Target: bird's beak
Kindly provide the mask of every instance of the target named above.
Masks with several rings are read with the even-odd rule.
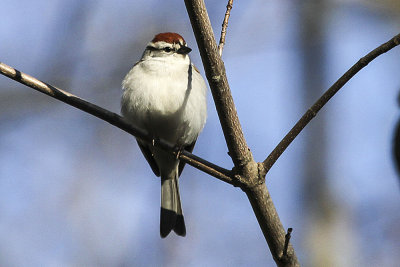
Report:
[[[183,46],[177,50],[177,53],[180,54],[185,55],[192,51],[192,49],[186,46]]]

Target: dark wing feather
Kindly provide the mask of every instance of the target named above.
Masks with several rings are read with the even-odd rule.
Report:
[[[144,156],[149,164],[155,175],[159,177],[160,175],[159,167],[158,166],[148,146],[148,144],[141,142],[138,139],[137,141],[138,145]]]
[[[191,153],[192,153],[193,150],[196,142],[196,140],[191,144],[189,145],[184,147],[184,149]],[[178,166],[179,170],[178,175],[180,176],[182,172],[185,165],[185,163],[181,161],[179,163],[179,168]]]

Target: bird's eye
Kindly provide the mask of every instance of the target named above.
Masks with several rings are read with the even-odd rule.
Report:
[[[174,50],[170,47],[166,47],[162,49],[166,52],[170,52]]]

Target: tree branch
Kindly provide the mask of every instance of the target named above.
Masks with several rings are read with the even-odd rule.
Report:
[[[125,120],[124,118],[117,114],[109,111],[58,88],[43,82],[31,76],[21,72],[5,64],[0,62],[0,73],[16,81],[61,101],[77,108],[103,120],[140,139],[148,143],[152,142],[152,138],[143,130],[135,127]],[[194,155],[187,151],[183,151],[179,153],[179,159],[198,169],[203,171],[221,180],[230,184],[235,184],[232,178],[231,171],[225,169]],[[156,144],[154,144],[164,149],[170,151],[176,155],[177,153],[174,146],[162,140],[158,140]]]
[[[274,260],[278,266],[300,266],[293,247],[289,243],[286,251],[286,255],[284,255],[286,239],[285,236],[286,235],[285,230],[281,222],[265,183],[252,187],[250,190],[246,191],[247,196],[250,202],[257,219],[268,245]]]
[[[230,90],[226,75],[224,64],[219,56],[216,43],[211,25],[205,5],[203,0],[185,0],[185,3],[196,39],[204,66],[206,75],[212,92],[213,97],[230,155],[236,167],[243,167],[248,163],[254,160],[250,152],[244,137]]]
[[[318,99],[299,120],[274,149],[263,162],[264,168],[263,175],[266,175],[267,173],[277,160],[296,137],[315,116],[324,105],[357,73],[377,57],[397,46],[400,44],[400,34],[398,34],[392,38],[392,39],[373,50],[363,57],[355,64],[341,77]]]
[[[218,51],[220,56],[222,56],[222,53],[225,42],[226,34],[227,30],[228,22],[230,16],[230,12],[233,6],[233,0],[229,0],[227,5],[226,7],[227,9],[224,18],[222,26],[220,39],[218,47]]]
[[[265,176],[260,175],[264,169],[262,164],[257,164],[253,159],[252,154],[248,148],[242,131],[233,101],[227,79],[224,65],[219,55],[206,8],[203,0],[185,0],[186,7],[188,12],[207,76],[226,141],[229,151],[235,166],[233,178],[237,181],[242,190],[246,193],[275,262],[279,266],[300,266],[293,248],[290,244],[287,249],[287,254],[283,257],[285,241],[285,230],[280,220],[265,184]]]

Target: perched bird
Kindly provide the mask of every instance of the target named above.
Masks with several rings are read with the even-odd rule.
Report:
[[[192,64],[188,54],[191,50],[186,44],[182,36],[176,33],[167,32],[158,34],[147,45],[142,57],[127,74],[122,83],[123,91],[121,103],[121,111],[124,117],[137,127],[146,130],[153,140],[161,139],[173,144],[177,148],[192,151],[198,136],[203,128],[207,118],[206,95],[207,87],[205,82],[196,67]],[[138,139],[138,145],[156,176],[161,176],[161,201],[160,224],[160,234],[163,239],[172,231],[181,236],[186,236],[186,231],[179,193],[178,179],[184,166],[177,157],[154,146]]]

